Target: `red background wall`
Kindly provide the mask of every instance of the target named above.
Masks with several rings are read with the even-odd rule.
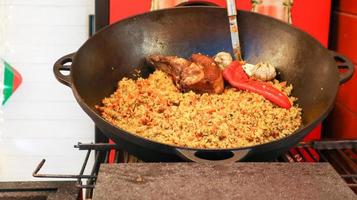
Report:
[[[293,17],[293,24],[303,30],[307,32],[319,40],[323,45],[327,47],[328,41],[329,26],[331,5],[331,0],[295,0],[292,13]],[[151,0],[132,0],[128,1],[122,0],[110,0],[110,22],[112,23],[130,16],[149,11],[150,9]],[[251,0],[236,0],[236,2],[238,9],[247,10],[251,10]],[[217,4],[221,6],[225,6],[227,0],[206,0]]]
[[[330,35],[331,39],[330,47],[340,53],[345,55],[353,61],[357,65],[357,0],[333,0],[334,3],[332,15],[332,26]],[[350,81],[340,86],[340,87],[335,108],[328,120],[329,121],[327,130],[330,135],[336,138],[357,139],[357,95],[356,91],[357,85],[357,76],[355,74]],[[357,70],[355,66],[355,72]]]

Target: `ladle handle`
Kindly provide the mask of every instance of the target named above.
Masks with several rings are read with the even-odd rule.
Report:
[[[242,61],[242,57],[240,43],[239,34],[239,30],[237,20],[237,11],[236,7],[235,0],[226,0],[227,6],[227,13],[229,21],[231,37],[233,52],[235,59],[239,61]]]

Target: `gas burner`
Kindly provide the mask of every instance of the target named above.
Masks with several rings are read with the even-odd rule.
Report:
[[[357,194],[357,140],[329,140],[325,141],[303,142],[282,156],[271,162],[279,163],[290,162],[290,163],[301,162],[317,162],[330,163],[333,167],[345,181],[350,188]],[[84,162],[78,175],[45,174],[41,174],[39,173],[45,162],[43,159],[35,170],[33,174],[34,177],[43,178],[58,178],[77,179],[76,186],[80,188],[86,188],[86,196],[91,198],[95,187],[99,171],[101,164],[114,164],[121,163],[125,165],[124,163],[140,163],[147,164],[126,152],[116,144],[106,143],[85,144],[79,143],[74,147],[76,148],[87,151]],[[88,159],[92,151],[95,151],[95,161],[90,174],[86,175],[83,174],[87,165]],[[86,182],[82,181],[86,178]]]

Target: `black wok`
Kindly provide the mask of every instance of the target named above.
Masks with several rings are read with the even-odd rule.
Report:
[[[188,7],[157,11],[132,17],[107,27],[88,40],[76,53],[65,56],[57,61],[54,67],[55,76],[62,83],[71,87],[75,97],[79,104],[106,136],[110,138],[130,153],[145,161],[171,161],[190,160],[199,162],[217,160],[221,160],[225,162],[246,161],[260,161],[272,159],[295,145],[320,122],[326,117],[332,108],[340,84],[348,80],[353,75],[353,65],[348,59],[327,50],[309,35],[289,25],[272,18],[253,13],[240,11],[238,17],[243,58],[252,64],[261,61],[268,61],[277,67],[280,72],[280,78],[294,85],[293,95],[299,98],[298,103],[303,109],[303,126],[293,134],[280,140],[264,144],[244,148],[230,149],[194,149],[168,145],[149,140],[132,134],[112,125],[103,119],[94,106],[100,104],[101,100],[114,92],[118,81],[125,77],[133,77],[134,69],[141,68],[141,76],[147,76],[150,72],[144,61],[144,57],[153,54],[177,55],[183,57],[188,57],[193,53],[199,52],[211,56],[220,51],[227,51],[232,52],[230,38],[229,27],[225,9],[210,7]],[[347,72],[340,73],[338,68],[347,68]],[[63,70],[70,71],[69,75],[62,75]],[[336,64],[334,58],[339,60],[341,64]]]

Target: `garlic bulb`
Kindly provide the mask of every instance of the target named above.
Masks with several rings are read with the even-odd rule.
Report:
[[[275,68],[272,64],[263,62],[262,62],[255,65],[247,63],[242,66],[244,71],[245,71],[248,76],[253,77],[260,80],[264,81],[268,81],[273,80],[276,76],[276,72]]]
[[[273,80],[276,76],[276,72],[275,68],[272,64],[264,62],[260,62],[262,63],[259,63],[255,66],[257,67],[253,74],[253,78],[254,77],[257,79],[264,81],[268,81]]]
[[[257,66],[252,64],[247,63],[242,66],[242,67],[245,72],[248,76],[253,76],[257,68]]]
[[[220,52],[218,53],[214,56],[215,63],[216,62],[218,64],[221,69],[223,69],[228,66],[228,65],[232,63],[233,59],[230,53],[226,52]]]

